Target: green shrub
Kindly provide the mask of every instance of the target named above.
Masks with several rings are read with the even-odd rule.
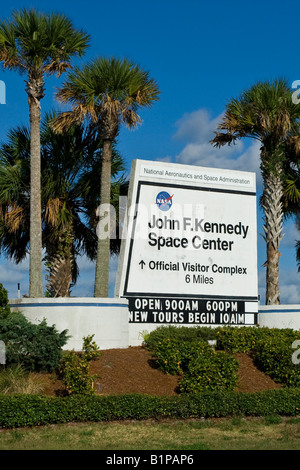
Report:
[[[148,334],[144,334],[144,342],[147,349],[151,350],[155,350],[157,343],[167,339],[175,340],[180,341],[187,341],[204,340],[202,341],[212,340],[216,339],[217,328],[207,327],[190,327],[167,325],[169,326],[162,326],[157,328]]]
[[[257,339],[257,327],[233,327],[227,326],[220,328],[217,332],[217,341],[216,348],[220,350],[225,350],[232,353],[241,352],[248,352],[252,350],[255,346]]]
[[[213,348],[205,341],[201,339],[190,341],[182,341],[172,338],[165,338],[155,344],[155,348],[153,352],[159,369],[168,374],[182,376],[179,382],[179,391],[185,393],[198,393],[207,390],[230,390],[234,389],[237,383],[237,378],[238,362],[230,355],[224,351],[215,352]]]
[[[167,338],[157,342],[152,352],[152,353],[155,358],[159,369],[168,374],[175,375],[181,375],[188,367],[189,361],[195,357],[200,358],[204,353],[207,350],[211,351],[212,349],[207,343],[202,340],[186,341],[181,341],[176,339]]]
[[[272,416],[276,414],[282,416],[296,416],[300,414],[300,389],[290,389],[269,390],[255,393],[237,393],[233,391],[215,391],[196,394],[183,394],[179,396],[161,397],[135,394],[108,396],[91,396],[73,395],[66,397],[50,397],[34,395],[0,395],[0,428],[11,428],[73,422],[89,422],[135,419],[139,420],[148,419],[173,418],[178,419],[227,417],[242,416]]]
[[[158,368],[167,374],[176,375],[182,373],[181,360],[182,357],[180,347],[180,343],[173,339],[165,339],[156,343],[155,349],[151,351],[155,358]]]
[[[195,340],[190,342],[188,341],[180,343],[180,348],[182,356],[182,368],[183,374],[190,370],[190,366],[191,362],[202,361],[206,357],[212,357],[214,354],[212,347],[208,345],[207,341],[201,339]]]
[[[66,330],[60,333],[56,329],[54,325],[48,326],[45,319],[38,324],[33,324],[27,320],[23,314],[19,312],[10,312],[2,315],[0,311],[0,339],[5,343],[6,353],[6,365],[17,364],[22,364],[26,370],[39,372],[44,371],[50,372],[58,368],[60,360],[62,356],[62,348],[66,343],[68,338]]]
[[[95,393],[94,385],[97,375],[90,376],[89,371],[89,362],[100,356],[99,349],[95,342],[92,341],[94,335],[83,337],[83,348],[82,352],[78,353],[73,350],[71,351],[65,351],[62,358],[60,366],[60,376],[68,394],[82,394],[89,395]]]
[[[8,303],[8,295],[7,291],[0,282],[0,314],[3,316],[7,315],[10,313],[10,309]]]
[[[225,390],[233,390],[236,388],[238,377],[237,373],[239,364],[237,360],[232,356],[222,351],[215,352],[211,349],[207,349],[200,358],[196,356],[188,362],[187,369],[179,382],[179,390],[184,393],[199,393],[204,391]]]
[[[225,350],[232,353],[239,352],[251,352],[255,351],[259,343],[267,343],[271,338],[275,341],[286,341],[287,344],[291,344],[294,339],[300,339],[300,332],[289,329],[270,328],[257,326],[251,327],[243,327],[225,326],[217,330],[217,343],[216,348],[220,350]]]
[[[223,350],[233,353],[238,352],[251,352],[254,358],[256,366],[262,371],[268,375],[275,381],[287,387],[300,387],[300,368],[298,364],[293,364],[292,357],[293,352],[292,347],[293,342],[300,339],[300,332],[287,328],[283,329],[263,327],[223,327],[217,331],[217,348]]]
[[[68,339],[66,330],[60,333],[56,329],[54,325],[48,326],[45,319],[38,324],[32,324],[21,312],[11,312],[8,302],[8,295],[2,284],[0,284],[0,340],[4,342],[5,348],[6,363],[8,366],[20,364],[28,371],[44,372],[50,372],[58,368],[62,353],[62,348],[66,343]]]
[[[179,391],[186,393],[197,393],[207,390],[232,390],[236,387],[237,381],[238,362],[229,355],[237,352],[250,353],[255,357],[257,367],[276,381],[287,387],[300,387],[300,366],[292,363],[292,342],[300,338],[300,332],[289,329],[282,329],[254,326],[256,327],[238,327],[228,326],[215,328],[213,336],[211,328],[205,328],[201,334],[202,327],[176,327],[170,326],[158,328],[147,336],[147,346],[151,351],[156,360],[159,369],[169,374],[182,376],[179,382]],[[217,355],[207,343],[208,338],[213,339],[214,334],[217,339],[216,349]],[[223,350],[224,354],[220,354]]]
[[[300,366],[293,363],[292,358],[293,351],[292,346],[293,338],[279,338],[275,336],[259,342],[256,346],[255,351],[255,362],[258,368],[271,377],[276,382],[280,383],[286,387],[300,387]]]
[[[168,374],[175,375],[181,375],[183,372],[183,361],[184,343],[179,341],[176,339],[169,339],[167,338],[158,343],[155,350],[156,362],[159,369]]]
[[[88,362],[85,357],[73,351],[68,351],[64,353],[61,363],[60,376],[63,382],[67,392],[70,394],[90,394],[94,393],[93,383],[95,378],[89,375],[89,366]]]

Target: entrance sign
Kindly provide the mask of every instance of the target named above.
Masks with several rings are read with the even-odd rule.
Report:
[[[132,166],[127,208],[127,216],[122,238],[122,244],[116,286],[116,296],[129,298],[130,322],[145,323],[199,324],[212,325],[226,324],[237,325],[255,324],[258,310],[256,196],[255,173],[135,160]]]

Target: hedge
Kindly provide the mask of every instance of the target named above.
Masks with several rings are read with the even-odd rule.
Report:
[[[269,390],[255,393],[229,392],[207,392],[196,394],[185,394],[178,396],[167,396],[161,397],[136,394],[101,396],[87,396],[51,397],[32,395],[14,395],[8,396],[0,395],[0,428],[12,428],[74,422],[91,422],[133,419],[137,420],[150,419],[174,418],[178,419],[223,417],[244,416],[266,416],[270,415],[295,416],[300,414],[300,388]]]
[[[256,350],[259,343],[267,344],[270,340],[278,343],[283,341],[291,345],[293,341],[300,338],[300,331],[287,328],[282,329],[257,326],[242,326],[238,328],[231,326],[227,326],[218,328],[216,332],[217,342],[216,349],[225,350],[232,353],[241,352],[245,353]]]
[[[223,327],[217,331],[217,348],[233,353],[236,352],[251,352],[253,358],[256,366],[276,382],[281,384],[285,387],[291,387],[295,388],[300,387],[300,366],[292,362],[292,355],[294,351],[292,346],[295,340],[300,340],[300,331],[287,328],[283,329],[262,327],[243,327],[239,328],[233,327]]]
[[[215,329],[216,346],[213,355],[212,350],[204,340],[212,337],[210,329],[206,329],[202,335],[198,327],[178,328],[162,327],[150,333],[146,339],[146,346],[156,358],[157,365],[163,371],[170,374],[178,374],[183,376],[179,383],[179,391],[194,393],[209,390],[233,390],[237,382],[237,364],[231,356],[235,353],[250,353],[257,368],[285,387],[300,388],[300,367],[297,360],[295,364],[292,358],[294,351],[293,343],[300,340],[300,331],[287,328],[283,329],[254,326],[248,327],[224,326]],[[219,355],[223,351],[226,356]]]

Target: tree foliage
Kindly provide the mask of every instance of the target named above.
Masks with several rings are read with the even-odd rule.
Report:
[[[247,138],[257,139],[261,144],[260,153],[260,166],[264,184],[263,194],[261,202],[264,213],[264,227],[267,252],[266,269],[266,304],[280,304],[279,279],[279,263],[280,253],[279,248],[282,237],[284,205],[291,194],[292,186],[288,192],[288,178],[292,171],[295,160],[299,160],[300,144],[299,124],[300,110],[300,105],[293,103],[290,89],[286,80],[281,79],[268,82],[259,82],[244,92],[237,98],[231,99],[226,106],[225,112],[214,138],[211,142],[216,147],[234,144],[238,139]]]
[[[55,13],[43,14],[34,9],[14,11],[10,21],[0,21],[0,61],[3,67],[26,75],[25,88],[28,98],[30,125],[30,175],[31,181],[30,202],[30,297],[42,297],[42,244],[41,197],[40,137],[41,101],[45,95],[44,82],[45,76],[55,74],[59,76],[71,66],[71,61],[74,56],[83,55],[89,43],[89,36],[81,30],[76,30],[70,20],[63,15]]]
[[[158,99],[160,91],[157,84],[148,72],[127,59],[107,58],[98,58],[80,68],[78,66],[68,73],[67,77],[57,95],[58,99],[65,104],[71,106],[71,110],[61,113],[53,122],[53,126],[56,131],[62,132],[74,123],[81,123],[87,120],[96,126],[103,143],[102,165],[101,170],[100,197],[101,203],[105,209],[104,214],[109,221],[110,217],[111,181],[112,149],[112,143],[118,136],[121,124],[125,124],[128,128],[135,128],[141,121],[138,111],[142,108],[149,107]],[[110,242],[109,238],[110,230],[108,230],[106,236],[99,237],[98,242],[94,293],[95,297],[108,297],[109,271],[109,252]]]
[[[62,134],[58,134],[48,125],[55,115],[55,112],[46,114],[41,126],[42,212],[43,244],[46,253],[45,261],[49,270],[48,296],[64,296],[69,295],[71,287],[75,284],[79,273],[77,258],[85,253],[90,260],[95,261],[97,249],[97,240],[96,229],[97,223],[96,210],[100,203],[99,175],[101,171],[102,143],[95,128],[82,124],[73,126]],[[6,141],[0,148],[0,251],[19,264],[29,252],[30,188],[30,141],[29,130],[23,126],[11,130]],[[113,146],[112,169],[113,180],[112,189],[112,200],[118,215],[118,197],[122,190],[126,194],[126,181],[123,175],[124,166],[122,158]],[[110,253],[118,253],[120,241],[116,238],[111,240]]]

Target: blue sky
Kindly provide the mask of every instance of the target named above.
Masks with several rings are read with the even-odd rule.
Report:
[[[76,27],[85,29],[91,36],[91,45],[81,63],[98,56],[127,57],[144,67],[158,83],[161,91],[160,101],[140,114],[144,123],[135,131],[122,130],[119,137],[119,149],[124,158],[129,173],[132,159],[136,158],[174,162],[194,165],[234,169],[257,172],[258,191],[262,188],[259,172],[259,146],[254,142],[241,142],[233,148],[214,149],[209,142],[229,99],[238,95],[257,81],[284,77],[291,83],[300,79],[299,40],[299,2],[293,1],[266,0],[242,2],[237,0],[222,1],[182,0],[116,0],[112,2],[89,0],[40,1],[17,0],[1,4],[1,18],[8,20],[13,9],[35,7],[44,12],[59,11],[70,17]],[[13,127],[20,124],[28,124],[28,111],[24,80],[17,73],[0,70],[0,79],[6,83],[6,104],[0,104],[0,140],[5,141],[7,132]],[[280,266],[281,303],[295,304],[300,302],[300,280],[295,259],[295,240],[300,238],[292,220],[285,224],[285,236],[282,243]],[[18,266],[2,257],[0,261],[0,279],[12,298],[17,296],[17,283],[21,282],[21,294],[28,293],[28,260]],[[81,275],[72,295],[89,296],[93,294],[94,266],[83,258],[80,262]],[[261,235],[261,213],[259,209],[258,214],[258,248],[259,292],[264,304],[265,271],[262,266],[265,261],[265,245]],[[53,108],[59,109],[54,92],[61,82],[55,78],[46,80],[46,96],[42,102],[42,113]],[[112,296],[117,260],[113,260],[111,267],[111,292]]]

